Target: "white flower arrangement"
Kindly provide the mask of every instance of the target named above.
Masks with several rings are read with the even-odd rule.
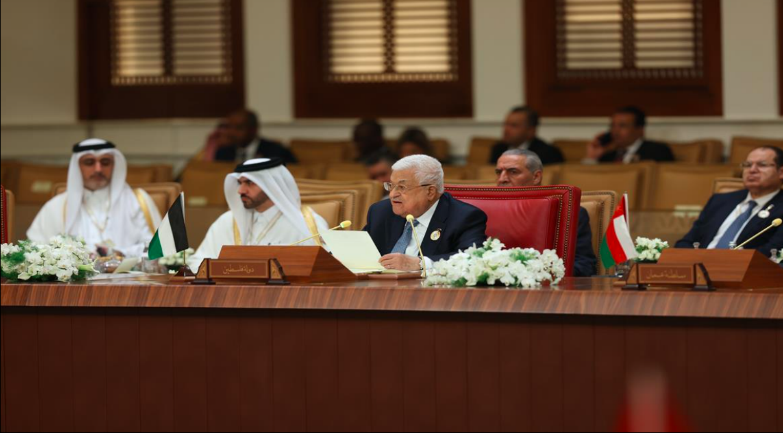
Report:
[[[185,265],[185,254],[190,255],[194,254],[194,250],[192,248],[188,248],[188,249],[178,253],[168,256],[162,257],[158,259],[158,263],[163,266],[170,270],[178,270],[178,268]]]
[[[772,260],[778,264],[782,264],[783,262],[783,249],[779,249],[781,250],[777,250],[776,254],[772,257]]]
[[[428,270],[428,275],[424,283],[429,286],[438,285],[467,286],[503,284],[507,287],[511,286],[527,288],[539,288],[545,280],[557,285],[565,275],[565,267],[563,261],[554,250],[547,250],[540,252],[533,249],[526,249],[516,248],[503,250],[505,246],[497,239],[489,238],[481,247],[471,247],[454,255],[447,260],[442,260],[434,264],[433,269]]]
[[[14,282],[21,281],[39,282],[54,281],[68,282],[84,280],[95,273],[90,255],[83,241],[66,236],[55,236],[46,245],[29,241],[20,241],[18,245],[10,244],[2,244],[0,253],[2,264],[2,277]]]
[[[652,239],[641,237],[637,237],[636,242],[636,249],[638,256],[634,261],[646,263],[657,263],[663,250],[669,248],[669,243],[658,238]]]

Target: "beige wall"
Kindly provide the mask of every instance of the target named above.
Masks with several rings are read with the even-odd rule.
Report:
[[[199,120],[114,121],[81,123],[77,121],[76,36],[75,0],[2,0],[2,139],[3,158],[43,155],[55,158],[65,158],[72,143],[88,136],[100,136],[117,142],[132,159],[181,161],[200,147],[214,122]],[[675,140],[718,138],[728,142],[733,135],[783,137],[783,122],[778,113],[777,70],[774,10],[775,0],[722,0],[723,20],[725,115],[721,118],[651,118],[648,133],[650,137]],[[459,120],[387,120],[387,136],[395,136],[406,124],[419,124],[427,128],[431,135],[451,139],[454,154],[465,155],[471,136],[499,136],[502,116],[510,106],[524,102],[523,73],[522,0],[473,0],[474,118]],[[261,112],[265,135],[284,140],[294,137],[346,138],[352,122],[347,120],[297,121],[293,120],[293,96],[290,30],[290,8],[288,0],[245,0],[246,70],[247,104]],[[540,135],[547,139],[588,137],[605,128],[606,119],[550,119],[543,119]]]
[[[73,123],[77,117],[76,23],[76,0],[0,0],[2,77],[2,125],[12,124]]]

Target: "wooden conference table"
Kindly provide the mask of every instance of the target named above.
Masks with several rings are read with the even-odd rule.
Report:
[[[616,428],[625,401],[628,378],[641,368],[656,368],[665,373],[674,406],[693,430],[783,431],[783,289],[701,292],[679,290],[620,291],[607,278],[567,279],[556,289],[524,290],[497,288],[422,288],[419,281],[369,281],[301,286],[208,286],[166,285],[167,277],[145,277],[76,284],[2,284],[2,431],[175,430],[179,431],[330,430],[606,430]]]

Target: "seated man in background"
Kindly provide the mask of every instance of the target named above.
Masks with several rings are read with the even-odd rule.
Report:
[[[397,141],[397,152],[400,158],[402,158],[413,155],[421,154],[429,156],[434,156],[433,153],[432,146],[426,133],[421,128],[415,127],[409,127],[400,136]]]
[[[208,136],[203,150],[199,156],[197,156],[198,160],[209,162],[214,161],[218,150],[231,144],[227,133],[228,129],[228,123],[222,118],[218,123],[213,131]]]
[[[400,160],[394,164],[390,182],[384,185],[390,193],[390,199],[373,204],[368,213],[367,224],[364,228],[370,235],[382,256],[379,262],[387,269],[410,271],[420,270],[423,266],[413,234],[413,225],[423,253],[427,268],[431,268],[432,262],[447,258],[474,245],[481,246],[485,240],[487,216],[482,210],[453,198],[450,194],[444,192],[443,172],[441,164],[434,158],[423,155],[414,155]],[[415,218],[412,224],[406,221],[407,214]]]
[[[629,163],[643,161],[671,162],[675,160],[673,153],[667,144],[651,141],[644,138],[645,133],[646,119],[645,113],[637,107],[630,106],[618,109],[612,116],[611,121],[610,131],[597,136],[588,144],[586,163],[593,163],[598,162]]]
[[[777,147],[765,147],[752,150],[742,164],[742,178],[745,189],[729,193],[713,195],[708,202],[690,231],[675,246],[679,248],[692,248],[725,249],[741,244],[767,227],[777,218],[783,217],[783,194],[780,189],[783,184],[783,150]],[[783,247],[783,227],[776,227],[766,232],[743,247],[747,249],[755,249],[768,256],[773,248],[779,250]]]
[[[147,243],[151,240],[161,221],[160,214],[153,200],[144,190],[131,188],[126,182],[127,164],[125,157],[113,144],[105,140],[94,138],[83,141],[73,146],[73,152],[69,167],[66,191],[49,200],[41,209],[27,232],[28,239],[45,244],[52,236],[67,235],[83,239],[89,249],[100,255],[119,253],[128,257],[141,257]]]
[[[544,167],[538,156],[529,150],[513,149],[503,153],[496,164],[497,186],[541,186]],[[597,259],[592,248],[592,232],[590,226],[589,214],[586,209],[580,206],[578,221],[577,241],[575,253],[574,272],[574,277],[590,277],[596,274]],[[521,214],[520,219],[525,217]]]
[[[387,149],[385,148],[378,151],[364,161],[368,176],[369,179],[383,183],[391,182],[392,165],[398,160],[397,156]],[[388,199],[388,193],[383,197]]]
[[[281,158],[285,164],[297,163],[297,159],[290,150],[279,143],[261,138],[259,134],[260,125],[259,120],[255,112],[246,109],[242,109],[231,113],[225,118],[224,144],[215,151],[214,161],[240,162],[256,158]]]
[[[520,106],[512,109],[508,114],[504,123],[503,136],[503,140],[494,145],[489,163],[495,164],[499,158],[506,150],[513,149],[519,149],[532,151],[540,158],[543,164],[555,164],[564,162],[564,158],[562,152],[557,148],[545,142],[537,137],[537,127],[539,123],[539,116],[536,111],[526,106]]]
[[[368,158],[376,152],[387,147],[383,135],[383,127],[376,119],[364,119],[354,126],[352,134],[352,139],[355,149],[356,161],[360,162]]]
[[[300,193],[292,175],[283,165],[283,160],[278,158],[272,159],[263,158],[250,160],[236,167],[235,172],[227,175],[224,184],[224,191],[229,210],[220,216],[210,227],[202,243],[194,255],[188,258],[188,265],[195,271],[204,258],[217,258],[223,245],[288,245],[329,229],[325,220],[311,209],[301,205]],[[301,245],[320,245],[318,237]]]

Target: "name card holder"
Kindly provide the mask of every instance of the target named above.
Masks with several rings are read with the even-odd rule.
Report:
[[[634,263],[629,273],[628,277],[621,290],[645,290],[651,286],[679,286],[696,291],[714,291],[715,288],[703,263],[698,263],[683,265],[649,264],[643,263]]]
[[[195,278],[191,284],[200,285],[229,284],[243,284],[289,285],[282,267],[276,258],[268,259],[203,259]]]

